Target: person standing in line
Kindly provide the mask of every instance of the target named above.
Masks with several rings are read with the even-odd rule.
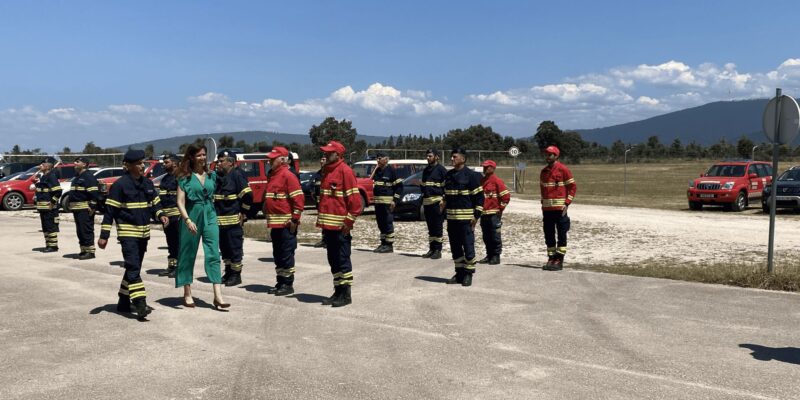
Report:
[[[476,260],[474,244],[474,229],[483,212],[484,197],[480,182],[479,174],[467,167],[466,163],[467,151],[463,148],[459,147],[452,150],[451,157],[453,168],[447,172],[445,180],[445,196],[441,206],[442,210],[446,212],[448,237],[455,266],[455,275],[448,280],[447,284],[460,284],[464,286],[471,286],[475,269]]]
[[[320,192],[320,188],[324,167],[327,162],[326,157],[322,156],[320,159],[320,168],[317,172],[316,177],[314,183],[314,196],[316,203],[316,208],[319,212]],[[324,238],[321,238],[320,241],[313,245],[318,248],[325,248],[325,243]]]
[[[440,206],[443,200],[444,190],[444,183],[447,172],[446,168],[440,164],[440,158],[439,151],[435,149],[428,149],[426,153],[426,157],[428,164],[423,171],[422,176],[422,184],[423,204],[424,214],[428,231],[429,251],[421,256],[424,258],[440,259],[441,255],[443,240],[443,229],[444,215]]]
[[[331,141],[320,148],[326,155],[327,163],[324,168],[320,191],[319,211],[316,226],[323,230],[323,237],[326,243],[327,257],[333,277],[334,293],[323,303],[338,307],[345,306],[352,303],[351,290],[353,279],[351,256],[351,247],[352,237],[350,233],[358,216],[361,212],[361,199],[354,172],[342,159],[346,149],[342,144],[336,141]]]
[[[295,270],[295,251],[297,247],[297,232],[304,207],[305,199],[298,177],[288,169],[288,163],[289,152],[285,147],[276,146],[267,154],[270,164],[270,170],[266,190],[264,209],[268,227],[272,229],[270,231],[274,262],[276,266],[277,284],[267,292],[279,296],[288,295],[294,293],[293,285]]]
[[[125,270],[118,294],[117,311],[122,312],[134,311],[140,320],[145,318],[151,311],[146,302],[146,291],[141,276],[141,269],[150,236],[150,222],[152,218],[159,219],[166,228],[170,222],[161,210],[158,194],[151,180],[143,177],[145,152],[141,150],[128,150],[122,159],[127,172],[111,186],[105,203],[106,209],[101,227],[101,233],[97,243],[99,248],[106,249],[112,224],[117,224],[117,237],[121,245]]]
[[[570,219],[567,212],[569,206],[572,202],[576,193],[577,187],[571,172],[565,165],[558,161],[561,151],[555,146],[550,146],[543,150],[547,164],[542,170],[540,174],[541,199],[543,218],[543,228],[547,250],[548,260],[543,270],[556,271],[563,269],[563,263],[567,248],[567,234],[570,228]]]
[[[243,256],[243,225],[246,220],[246,214],[250,211],[252,203],[252,190],[245,175],[236,165],[237,156],[233,151],[225,150],[219,153],[217,157],[217,175],[216,190],[214,194],[214,206],[216,210],[219,226],[220,248],[225,269],[222,281],[226,286],[235,286],[242,283],[241,274],[243,266],[242,262]]]
[[[163,165],[167,174],[162,179],[159,186],[159,196],[161,200],[162,210],[169,219],[169,225],[164,229],[167,242],[168,250],[168,260],[167,269],[159,274],[159,276],[167,276],[174,279],[178,263],[179,243],[180,221],[180,212],[177,206],[177,194],[178,184],[176,175],[180,159],[175,153],[170,153],[163,158]]]
[[[486,249],[487,256],[478,263],[487,263],[491,265],[496,265],[500,263],[500,257],[502,250],[501,230],[502,226],[502,215],[505,208],[509,202],[511,197],[510,192],[503,181],[495,174],[496,164],[493,160],[486,160],[482,164],[484,175],[481,181],[481,186],[483,189],[485,201],[480,223],[482,231],[482,236]]]
[[[220,268],[219,239],[219,227],[213,199],[216,186],[216,172],[208,172],[207,159],[207,148],[203,145],[192,144],[188,146],[179,166],[177,204],[183,223],[180,230],[180,247],[175,284],[176,288],[183,287],[184,291],[183,305],[188,308],[195,308],[191,287],[194,267],[200,240],[203,244],[205,273],[213,286],[214,297],[213,304],[216,310],[228,308],[230,304],[224,302],[222,295],[222,285]]]
[[[374,204],[376,220],[380,233],[380,246],[373,250],[376,253],[392,253],[395,236],[393,222],[394,218],[393,213],[396,204],[401,198],[403,186],[402,179],[398,177],[394,168],[388,165],[389,161],[388,155],[379,151],[376,155],[377,165],[372,175],[373,183]]]
[[[36,208],[40,216],[42,230],[45,241],[45,248],[41,251],[46,253],[58,251],[59,213],[60,198],[62,191],[57,175],[53,168],[57,162],[55,158],[51,157],[47,157],[41,162],[39,172],[41,174],[36,184]]]
[[[89,162],[88,158],[81,156],[74,160],[76,175],[72,182],[70,190],[68,194],[69,198],[69,209],[72,213],[75,221],[77,234],[79,240],[80,252],[78,256],[79,260],[95,259],[94,230],[94,215],[97,208],[99,193],[98,181],[92,172],[87,169]]]

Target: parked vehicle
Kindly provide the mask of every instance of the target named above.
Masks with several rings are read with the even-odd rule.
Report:
[[[375,168],[377,164],[377,160],[366,160],[354,163],[352,169],[356,175],[358,187],[362,197],[362,205],[365,207],[373,204],[373,187],[372,172]],[[420,159],[390,159],[389,166],[396,169],[397,176],[404,179],[418,172],[421,172],[428,165],[426,160]]]
[[[316,172],[304,171],[300,171],[299,176],[300,183],[304,194],[305,202],[306,207],[316,207],[315,187],[315,183],[319,178],[319,174]]]
[[[741,211],[754,201],[757,205],[761,198],[764,187],[771,183],[772,168],[771,163],[747,160],[739,161],[720,162],[713,165],[697,179],[691,180],[687,192],[688,203],[691,210],[702,210],[703,206],[711,205],[722,206],[726,209],[737,211]]]
[[[104,201],[107,194],[107,191],[110,186],[109,179],[112,183],[124,174],[124,168],[120,167],[91,167],[89,169],[98,180],[98,188],[100,192],[100,199],[98,205],[98,209],[102,209],[104,206]],[[69,211],[69,203],[67,194],[71,189],[71,183],[74,178],[67,181],[61,182],[62,191],[61,204],[63,211]]]
[[[0,178],[4,178],[13,174],[24,172],[31,168],[36,167],[40,164],[28,162],[15,162],[13,163],[4,163],[0,164]]]
[[[394,214],[399,217],[405,217],[412,218],[416,220],[425,220],[422,193],[422,170],[404,179],[403,184],[403,194],[400,200],[395,205]]]
[[[36,175],[36,171],[29,170],[18,175],[14,178],[4,182],[0,183],[0,197],[3,209],[11,211],[16,211],[21,209],[26,205],[34,205],[34,200],[35,190],[30,190],[31,186],[35,184]]]
[[[776,209],[786,208],[796,210],[800,209],[800,166],[793,166],[781,174],[776,181]],[[771,185],[764,186],[761,202],[763,213],[770,213],[770,205]]]

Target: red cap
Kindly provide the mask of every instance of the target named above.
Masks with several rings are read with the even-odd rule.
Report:
[[[267,158],[272,159],[279,157],[288,157],[289,153],[287,149],[285,147],[277,146],[276,146],[272,148],[272,150],[267,154]]]
[[[492,160],[485,160],[481,165],[484,167],[492,167],[496,168],[496,162],[495,162]]]
[[[345,154],[345,147],[340,142],[331,140],[327,145],[325,145],[320,147],[321,150],[325,152],[335,152],[341,155]]]
[[[543,151],[546,153],[548,153],[556,155],[557,157],[560,156],[560,150],[555,146],[549,146]]]

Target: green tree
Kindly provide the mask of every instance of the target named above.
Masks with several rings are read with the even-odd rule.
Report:
[[[234,147],[234,139],[233,137],[228,135],[223,135],[219,140],[219,141],[218,145],[220,149],[230,148]]]
[[[753,141],[744,135],[742,135],[737,142],[736,149],[737,155],[741,157],[746,159],[750,158],[752,153],[754,144]]]
[[[354,146],[357,135],[357,130],[352,125],[352,121],[343,120],[339,121],[332,117],[328,117],[319,125],[313,125],[309,131],[309,135],[312,142],[315,146],[321,146],[326,144],[333,139],[343,144],[348,151]]]
[[[70,154],[71,152],[71,151],[70,147],[66,146],[61,150],[62,154]]]
[[[151,159],[153,158],[155,154],[154,145],[152,144],[148,144],[145,148],[145,154],[146,158]]]
[[[681,142],[679,138],[675,138],[673,142],[670,147],[669,152],[670,157],[675,158],[679,158],[684,156],[685,152]]]
[[[534,136],[534,140],[541,151],[551,145],[557,146],[561,152],[561,157],[565,157],[574,162],[579,162],[584,150],[589,146],[577,132],[564,132],[552,121],[544,121],[540,123]]]

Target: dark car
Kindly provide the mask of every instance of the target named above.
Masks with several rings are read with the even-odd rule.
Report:
[[[315,182],[319,179],[319,175],[317,172],[313,172],[301,171],[299,174],[299,178],[302,190],[303,190],[305,201],[305,205],[308,207],[316,207],[315,188]]]
[[[399,202],[397,202],[394,211],[395,215],[402,218],[411,218],[417,220],[425,220],[423,205],[422,192],[422,171],[411,175],[403,180],[403,193]]]
[[[778,178],[776,191],[777,195],[776,200],[776,209],[784,208],[788,208],[796,210],[800,209],[800,166],[794,166],[783,172]],[[771,185],[766,185],[763,190],[762,201],[762,210],[766,213],[770,213],[771,191]]]
[[[17,162],[11,163],[0,164],[0,178],[14,174],[20,172],[24,172],[29,169],[35,167],[39,165],[38,163],[22,162]]]

